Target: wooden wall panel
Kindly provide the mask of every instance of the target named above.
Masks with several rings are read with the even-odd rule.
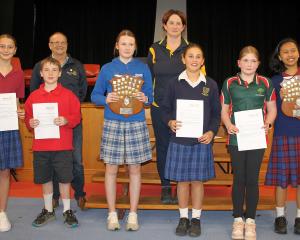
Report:
[[[89,103],[83,103],[81,107],[83,123],[83,161],[85,172],[85,178],[86,182],[91,182],[93,174],[99,171],[104,171],[105,166],[101,160],[100,162],[100,146],[103,124],[104,107],[97,107],[93,104]],[[23,147],[24,161],[24,167],[17,170],[17,176],[19,180],[26,181],[33,181],[32,152],[32,133],[27,130],[24,121],[20,121],[20,130]],[[223,158],[225,162],[221,163],[225,168],[229,157],[226,146],[226,137],[227,133],[222,125],[217,135],[223,138],[216,140],[213,149],[217,159]],[[150,140],[153,147],[153,161],[143,164],[142,171],[145,172],[156,172],[155,151],[155,140],[151,122],[150,109],[146,108],[146,119],[150,134]],[[261,178],[263,178],[266,171],[268,161],[271,148],[270,147],[272,140],[272,133],[271,131],[268,147],[266,151],[261,171]],[[127,169],[121,166],[120,170],[124,171]]]

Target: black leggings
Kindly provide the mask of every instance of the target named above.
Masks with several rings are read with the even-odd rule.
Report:
[[[229,145],[229,152],[231,157],[233,173],[232,199],[233,205],[233,214],[234,218],[243,216],[243,210],[244,200],[246,197],[246,207],[245,218],[250,218],[255,219],[256,211],[257,206],[259,198],[259,192],[258,183],[259,173],[265,150],[266,149],[262,149],[243,151],[238,151],[237,146],[233,146]]]

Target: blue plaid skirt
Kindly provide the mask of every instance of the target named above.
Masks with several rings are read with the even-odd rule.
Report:
[[[125,122],[124,121],[110,120],[105,119],[104,122],[100,152],[100,158],[104,160],[105,163],[117,165],[128,164],[137,164],[145,162],[152,159],[152,155],[150,141],[149,132],[145,121]]]
[[[20,135],[18,130],[14,130],[12,131],[0,131],[0,168],[1,170],[14,168],[21,167],[23,164],[22,146],[21,144]]]
[[[214,160],[213,161],[212,144],[203,144],[187,145],[177,144],[171,141],[168,148],[166,163],[165,172],[165,178],[170,180],[183,182],[188,181],[206,181],[215,177]]]

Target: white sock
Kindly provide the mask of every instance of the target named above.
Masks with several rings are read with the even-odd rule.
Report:
[[[65,212],[69,210],[70,210],[70,199],[62,199],[64,210],[63,208],[63,212]]]
[[[234,222],[243,222],[243,218],[241,217],[236,217],[238,218],[234,218]]]
[[[137,213],[132,211],[128,213],[130,214],[128,215],[132,215],[137,216]]]
[[[278,217],[285,216],[285,207],[276,207],[276,216]]]
[[[127,223],[133,223],[133,224],[137,222],[137,213],[133,211],[131,212],[129,212],[127,220]]]
[[[298,207],[297,209],[297,213],[296,217],[299,218],[300,218],[300,209]]]
[[[255,224],[255,219],[249,218],[247,218],[246,221],[246,223],[250,224],[248,223]]]
[[[192,208],[192,218],[200,219],[201,215],[202,209],[196,209]]]
[[[49,212],[53,212],[53,207],[52,203],[53,193],[49,193],[51,194],[43,194],[44,201],[45,205],[45,209]]]
[[[180,218],[188,218],[188,208],[179,208],[180,216]]]
[[[118,218],[118,216],[116,212],[114,210],[113,212],[109,212],[108,215],[108,219],[109,219],[113,217],[114,218]]]

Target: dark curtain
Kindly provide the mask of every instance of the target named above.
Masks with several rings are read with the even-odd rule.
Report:
[[[18,55],[21,59],[24,68],[31,68],[33,64],[49,54],[48,43],[49,35],[56,31],[63,31],[69,38],[69,54],[85,63],[98,63],[102,65],[111,60],[115,39],[120,30],[127,28],[131,30],[136,34],[139,47],[137,56],[142,57],[147,55],[148,49],[153,40],[156,5],[156,0],[138,1],[133,0],[121,1],[117,0],[99,1],[86,0],[81,2],[57,0],[15,0],[14,29],[14,34],[18,42]],[[259,72],[268,76],[271,74],[268,66],[269,58],[278,41],[286,37],[293,37],[300,42],[300,17],[299,10],[291,0],[280,4],[254,0],[250,1],[242,1],[235,3],[207,0],[198,1],[192,0],[187,0],[188,32],[188,40],[202,45],[204,49],[206,60],[207,73],[217,81],[220,87],[226,77],[235,74],[238,70],[236,63],[239,51],[242,47],[250,44],[257,47],[261,55],[261,64]]]
[[[293,37],[300,42],[300,13],[294,2],[287,3],[290,1],[272,3],[268,1],[240,1],[236,3],[206,0],[202,1],[187,0],[188,37],[189,41],[198,43],[202,45],[204,49],[206,60],[206,67],[208,75],[214,78],[218,83],[220,87],[225,78],[238,72],[237,63],[238,54],[242,47],[248,45],[252,45],[256,47],[260,53],[261,57],[261,64],[259,68],[259,73],[269,76],[271,75],[268,65],[269,59],[278,42],[282,39],[288,37]]]
[[[27,4],[28,11],[33,14],[31,19],[24,22],[31,22],[32,26],[26,29],[28,35],[30,35],[32,42],[26,46],[22,46],[20,52],[25,51],[26,48],[31,50],[31,54],[20,54],[23,65],[30,68],[36,62],[50,54],[48,43],[49,36],[56,31],[60,31],[66,34],[68,38],[68,52],[74,57],[85,63],[98,63],[101,65],[112,60],[116,36],[124,28],[131,30],[135,33],[138,44],[138,56],[146,56],[149,48],[153,40],[156,9],[156,0],[138,1],[131,0],[123,1],[114,0],[104,1],[99,1],[87,0],[79,2],[75,1],[49,0],[32,0],[32,4]],[[15,24],[14,31],[17,38],[21,41],[24,37],[23,33],[24,31],[22,22],[26,14],[24,13],[20,15],[15,15],[19,24]],[[17,0],[16,10],[24,7],[26,1]]]
[[[13,34],[17,41],[17,47],[18,47],[16,55],[20,58],[23,69],[32,68],[34,63],[33,60],[34,47],[33,42],[35,12],[34,5],[34,0],[25,0],[27,1],[19,0],[15,0],[14,9],[13,20]]]
[[[12,34],[13,26],[14,7],[14,0],[1,0],[0,11],[0,34],[9,33],[7,34]]]

